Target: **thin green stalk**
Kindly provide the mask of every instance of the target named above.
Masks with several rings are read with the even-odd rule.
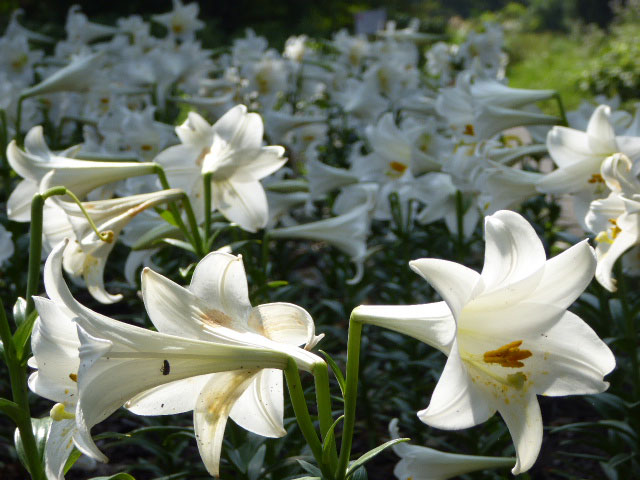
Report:
[[[87,211],[82,203],[73,192],[65,188],[66,194],[76,203],[84,215],[93,231],[102,241],[110,243],[113,241],[113,232],[108,231],[100,232],[97,226]],[[63,188],[65,187],[55,187],[58,188]]]
[[[170,202],[168,205],[169,210],[173,217],[177,225],[183,233],[188,241],[192,244],[196,252],[201,256],[205,254],[196,220],[188,196],[185,194],[182,201],[191,228],[191,232],[187,228],[183,221],[179,211],[174,202]],[[163,169],[160,165],[156,165],[155,172],[159,179],[163,189],[171,189],[165,173]]]
[[[33,196],[31,207],[31,217],[30,240],[29,258],[26,297],[27,303],[25,313],[26,318],[34,309],[34,303],[32,296],[36,294],[39,283],[40,275],[40,268],[42,245],[42,234],[43,208],[45,199],[53,195],[63,195],[67,193],[66,187],[54,187],[41,194],[38,193]]]
[[[314,457],[320,466],[322,466],[322,447],[309,414],[301,383],[297,365],[295,361],[290,358],[284,371],[291,400],[295,415],[300,429],[312,452]]]
[[[632,373],[632,377],[631,381],[633,388],[634,400],[638,400],[640,396],[640,366],[638,360],[638,337],[636,325],[627,301],[628,297],[626,282],[624,276],[623,270],[619,261],[615,266],[618,290],[618,297],[620,301],[624,318],[626,334],[632,347],[630,352]]]
[[[458,189],[456,192],[456,206],[457,228],[457,247],[458,259],[461,260],[464,258],[464,205],[462,192]]]
[[[19,430],[26,457],[27,465],[33,480],[39,480],[44,479],[44,471],[38,454],[34,435],[31,422],[30,406],[28,400],[26,368],[19,360],[15,347],[7,318],[5,314],[4,305],[0,298],[0,337],[3,343],[5,361],[8,367],[13,400],[19,406],[19,414],[16,410],[14,419]]]
[[[21,127],[22,107],[22,103],[26,97],[22,95],[18,99],[17,103],[16,120],[16,137],[19,145],[22,145],[22,141],[23,139],[21,133]]]
[[[314,378],[316,393],[316,400],[318,411],[318,416],[322,440],[325,441],[327,434],[333,423],[332,409],[330,393],[328,367],[325,362],[313,365],[312,372]],[[331,470],[334,471],[337,465],[337,454],[335,440],[331,440],[330,455]]]
[[[207,243],[210,236],[211,224],[211,172],[203,174],[204,203],[204,207],[205,221],[204,227],[205,235],[204,233],[205,240]]]
[[[344,399],[345,401],[342,440],[338,462],[338,468],[336,472],[336,480],[344,480],[350,457],[355,423],[355,412],[357,400],[358,377],[359,367],[362,325],[355,317],[352,313],[349,323],[347,354],[346,382]]]
[[[552,98],[555,98],[560,112],[560,116],[562,124],[562,126],[568,127],[569,125],[564,107],[560,94],[557,91]]]

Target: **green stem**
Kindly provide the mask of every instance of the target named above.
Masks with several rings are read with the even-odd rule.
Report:
[[[205,230],[204,237],[206,242],[208,242],[210,236],[211,224],[211,172],[203,174],[204,203],[204,213],[205,217],[204,232]]]
[[[66,193],[78,206],[84,215],[93,231],[102,241],[109,243],[113,241],[113,232],[100,232],[97,226],[89,214],[80,200],[76,196],[73,192],[65,188]],[[55,187],[58,188],[63,188],[65,187]]]
[[[28,271],[26,295],[26,299],[27,303],[24,317],[28,317],[34,309],[34,302],[31,296],[35,295],[39,284],[42,243],[43,208],[45,200],[52,195],[63,195],[67,193],[66,187],[54,187],[41,194],[37,192],[33,197],[31,208],[31,217],[30,240]]]
[[[564,107],[560,94],[556,92],[553,97],[555,98],[560,112],[560,116],[562,124],[562,126],[568,127],[569,125]]]
[[[362,325],[352,313],[349,323],[347,354],[346,382],[344,400],[345,400],[344,415],[345,415],[343,429],[339,460],[336,475],[336,480],[344,480],[350,457],[355,423],[355,412],[357,400],[358,377],[359,367]]]
[[[291,400],[295,415],[300,429],[316,460],[318,465],[322,466],[322,447],[309,414],[301,383],[297,365],[293,359],[289,358],[287,365],[284,371]]]
[[[21,125],[22,109],[22,103],[26,97],[22,95],[18,98],[17,104],[16,117],[16,137],[19,145],[22,145]]]
[[[322,440],[326,442],[326,436],[334,422],[332,414],[332,409],[330,393],[328,366],[325,362],[315,364],[312,370],[314,378],[316,393],[316,399],[318,411],[318,416]],[[330,447],[330,456],[331,470],[334,471],[337,464],[337,454],[335,440],[332,440]]]
[[[14,419],[19,430],[27,462],[27,466],[33,480],[39,480],[44,479],[44,471],[38,454],[34,435],[31,420],[30,408],[28,400],[26,369],[20,362],[15,347],[7,318],[5,314],[4,305],[0,299],[0,337],[3,343],[5,361],[8,367],[13,399],[19,408],[19,414],[16,410]]]
[[[456,194],[456,206],[457,228],[457,251],[459,260],[464,260],[464,206],[463,195],[461,191],[457,189]]]
[[[179,211],[174,202],[170,202],[168,206],[169,210],[178,226],[185,236],[185,237],[193,246],[198,255],[204,256],[204,250],[202,246],[202,241],[189,198],[185,193],[182,203],[187,214],[187,217],[191,227],[191,231],[190,233],[183,221]],[[159,179],[163,189],[171,189],[165,173],[161,165],[155,164],[155,172]]]
[[[618,297],[620,301],[624,318],[626,334],[631,345],[632,345],[630,353],[631,360],[632,376],[631,382],[633,386],[634,401],[638,400],[640,391],[640,366],[638,360],[638,338],[636,325],[627,301],[628,295],[623,270],[619,261],[615,266],[618,290]]]

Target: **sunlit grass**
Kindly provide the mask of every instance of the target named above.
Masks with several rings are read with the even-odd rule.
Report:
[[[559,91],[567,109],[576,108],[589,94],[579,88],[579,82],[583,71],[587,68],[590,58],[593,53],[593,40],[583,36],[566,35],[558,33],[546,32],[542,33],[522,33],[507,35],[507,48],[509,52],[510,58],[507,74],[510,86],[514,87],[538,89],[554,89]]]

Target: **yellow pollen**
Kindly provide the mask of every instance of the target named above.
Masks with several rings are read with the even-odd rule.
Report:
[[[76,414],[65,411],[65,405],[61,403],[56,403],[52,408],[50,412],[50,417],[55,421],[59,421],[67,419],[74,419]]]
[[[399,173],[403,173],[407,170],[408,166],[400,162],[394,161],[393,161],[389,163],[390,168],[395,171]]]
[[[71,373],[70,372],[69,377],[72,381],[77,383],[78,379],[77,374],[73,373]]]
[[[483,358],[484,362],[489,363],[497,363],[504,367],[515,368],[523,367],[525,365],[519,360],[523,360],[532,356],[531,350],[520,350],[520,346],[523,342],[521,339],[504,345],[497,349],[492,351],[488,351],[484,353]]]
[[[617,223],[616,219],[610,219],[607,221],[612,224],[611,231],[611,235],[614,240],[622,230],[621,229],[617,224]]]
[[[594,184],[597,183],[604,183],[604,181],[603,177],[599,174],[592,174],[592,175],[589,180],[588,178],[588,183]]]
[[[146,151],[150,151],[154,148],[151,145],[145,144],[141,146],[141,150]]]
[[[471,124],[467,124],[463,132],[464,134],[473,136],[475,135],[475,131],[473,125]]]

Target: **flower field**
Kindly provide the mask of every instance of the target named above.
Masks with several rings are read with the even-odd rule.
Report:
[[[588,42],[516,33],[508,15],[522,14],[516,5],[458,27],[456,35],[428,32],[420,20],[382,22],[368,34],[339,30],[324,38],[295,34],[279,50],[250,28],[221,47],[206,44],[198,4],[174,0],[171,12],[123,16],[107,25],[87,16],[78,5],[68,10],[63,38],[28,28],[16,9],[0,39],[0,202],[0,339],[0,478],[10,480],[112,479],[422,480],[467,479],[630,479],[640,477],[640,364],[638,346],[640,250],[640,109],[636,108],[637,62],[619,40],[632,31],[636,2],[616,6],[610,44],[593,31]],[[555,85],[563,76],[543,74],[545,62],[559,68],[556,52],[510,59],[519,48],[535,49],[535,41],[597,54],[583,73],[572,58],[565,62],[577,88]]]

